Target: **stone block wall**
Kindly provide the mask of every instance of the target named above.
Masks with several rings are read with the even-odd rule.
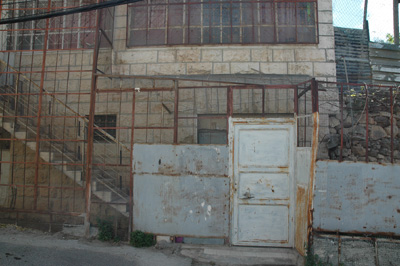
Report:
[[[314,77],[321,81],[336,81],[336,71],[334,45],[334,32],[332,22],[332,5],[331,0],[318,0],[319,44],[285,45],[280,44],[244,45],[161,46],[127,48],[127,6],[123,5],[116,8],[115,19],[113,66],[114,74],[133,75],[159,75],[198,76],[205,79],[211,76],[216,77],[224,75],[232,75],[232,78],[240,75],[245,76],[264,75],[278,75],[288,78],[280,84],[291,83],[289,76],[300,75],[310,78]],[[320,92],[320,135],[329,133],[328,120],[328,115],[337,112],[337,105],[338,96],[334,93]],[[272,91],[266,98],[268,104],[266,111],[272,113],[293,112],[293,93]],[[243,95],[249,92],[234,95],[234,101],[240,102],[239,106],[234,104],[235,112],[250,113],[259,107],[256,103],[248,100],[249,95]],[[188,141],[187,136],[191,135],[196,139],[195,132],[196,122],[192,121],[181,135]],[[322,150],[319,157],[327,157],[327,150]],[[255,92],[251,92],[252,97],[261,97]],[[199,108],[196,115],[205,113]],[[215,98],[218,93],[214,90]]]

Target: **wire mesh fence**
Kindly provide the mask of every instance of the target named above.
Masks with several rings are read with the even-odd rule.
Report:
[[[353,28],[358,29],[362,29],[363,27],[364,6],[365,0],[332,0],[333,16],[333,23],[335,27]]]

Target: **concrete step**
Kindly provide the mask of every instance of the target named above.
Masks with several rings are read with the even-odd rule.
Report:
[[[10,122],[8,122],[4,121],[3,123],[2,121],[2,127],[7,131],[10,133],[14,133],[14,123]]]
[[[127,217],[129,217],[129,212],[127,212],[128,207],[126,206],[128,205],[116,204],[111,204],[111,208],[112,207],[117,210],[122,214]]]
[[[30,149],[35,150],[36,150],[36,142],[32,141],[28,141],[30,142],[26,142],[26,144]]]
[[[47,162],[51,162],[53,158],[54,154],[54,153],[46,151],[42,151],[41,153],[40,151],[40,157]]]
[[[211,265],[263,265],[270,266],[268,265],[304,266],[304,259],[297,251],[291,248],[285,248],[239,247],[233,246],[233,247],[213,245],[192,245],[184,244],[181,248],[181,255],[192,258],[195,261],[201,263],[215,263]]]
[[[26,139],[27,133],[24,131],[18,131],[14,133],[15,137],[18,139]]]
[[[82,172],[80,171],[64,171],[65,176],[66,175],[70,178],[77,181],[82,181],[83,179]]]
[[[92,193],[98,197],[102,200],[106,202],[111,202],[112,200],[112,192],[108,191],[96,191],[92,190]]]

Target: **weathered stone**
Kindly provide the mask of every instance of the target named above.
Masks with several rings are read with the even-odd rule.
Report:
[[[347,128],[352,127],[352,126],[354,122],[352,122],[352,118],[349,116],[348,116],[344,119],[343,124],[344,128]]]
[[[366,114],[362,114],[357,120],[358,120],[360,124],[366,124]],[[368,119],[368,124],[371,125],[376,125],[376,123],[373,117],[369,116]]]
[[[341,122],[340,124],[340,120],[335,117],[331,116],[330,118],[329,116],[329,123],[330,127],[333,127],[340,126]]]
[[[382,116],[377,116],[373,119],[376,121],[377,125],[384,127],[386,127],[390,125],[390,121],[388,117]]]
[[[359,145],[355,145],[357,146],[353,146],[351,149],[353,154],[357,156],[365,156],[366,152],[366,149]]]
[[[386,131],[381,127],[382,126],[372,125],[370,129],[370,133],[369,135],[372,140],[377,140],[383,138],[387,136]]]
[[[385,155],[386,156],[390,156],[391,152],[389,149],[383,148],[385,149],[382,149],[378,152],[381,154]]]
[[[396,136],[399,132],[399,128],[397,126],[393,126],[393,136]],[[390,137],[391,133],[391,126],[387,126],[389,127],[385,127],[385,130],[388,136],[389,135]]]

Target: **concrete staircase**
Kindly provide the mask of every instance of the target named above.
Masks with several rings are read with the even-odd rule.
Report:
[[[85,159],[86,154],[77,154],[67,147],[65,143],[57,145],[49,141],[46,147],[40,147],[39,157],[46,162],[54,163],[54,167],[61,171],[64,175],[73,180],[80,186],[85,187],[85,167],[78,167],[70,164],[83,163]],[[99,167],[92,171],[92,193],[101,200],[120,212],[123,216],[129,217],[128,206],[129,198],[128,194],[117,186],[117,173],[107,172]],[[0,127],[11,134],[15,138],[20,140],[32,151],[36,151],[36,142],[31,140],[36,139],[36,133],[35,118],[8,118],[0,117]],[[0,95],[0,116],[15,116],[15,113],[10,104],[6,104],[15,96],[8,96]],[[0,88],[0,93],[13,93],[13,87],[3,85]],[[41,138],[52,139],[52,137],[47,135],[44,128],[41,132]],[[18,97],[18,104],[23,104],[23,97]],[[83,125],[87,122],[82,119]],[[38,112],[35,109],[32,113]],[[103,161],[107,161],[106,157]]]

